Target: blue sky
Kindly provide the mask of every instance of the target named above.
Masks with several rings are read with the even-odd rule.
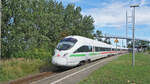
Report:
[[[140,7],[136,8],[136,24],[135,37],[138,38],[150,40],[150,0],[56,0],[58,1],[62,1],[64,5],[67,5],[68,3],[72,3],[76,5],[76,6],[80,6],[82,9],[82,11],[81,11],[83,15],[91,15],[94,19],[95,30],[100,30],[104,33],[105,33],[118,36],[125,36],[125,27],[126,11],[127,11],[129,16],[131,16],[131,11],[130,4],[136,4],[136,3],[140,4]],[[128,30],[129,34],[128,36],[131,37],[132,33],[131,28],[130,27],[129,32]],[[132,27],[130,24],[128,25],[131,27]]]

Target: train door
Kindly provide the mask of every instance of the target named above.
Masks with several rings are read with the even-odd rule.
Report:
[[[92,52],[92,46],[84,45],[80,47],[75,51],[75,53],[77,56],[77,60],[81,61],[85,61],[89,59],[89,52]]]

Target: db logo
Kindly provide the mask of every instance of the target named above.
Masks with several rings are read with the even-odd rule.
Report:
[[[58,58],[60,55],[61,54],[57,54]]]

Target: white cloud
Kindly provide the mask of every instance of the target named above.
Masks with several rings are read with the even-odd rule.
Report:
[[[130,1],[134,3],[132,4],[140,4],[138,5],[143,6],[149,4],[149,0],[134,0]]]
[[[141,2],[140,6],[142,6],[146,4],[146,0],[141,0]]]
[[[87,10],[82,14],[90,15],[94,18],[95,22],[94,24],[99,27],[110,26],[110,25],[116,27],[120,27],[120,25],[122,25],[124,23],[125,17],[126,8],[123,8],[128,4],[126,3],[122,3],[118,2],[120,3],[116,2],[118,3],[106,4],[107,3],[103,4],[105,6],[101,8],[102,7],[98,8],[92,8]]]
[[[84,11],[83,14],[86,15],[90,15],[94,18],[95,22],[95,24],[94,22],[95,26],[100,27],[113,27],[120,28],[124,26],[125,24],[126,14],[126,10],[128,10],[130,16],[131,14],[131,8],[129,8],[129,3],[127,2],[123,3],[125,2],[114,2],[112,3],[111,4],[109,3],[110,4],[106,3],[103,4],[102,2],[103,7],[100,6],[99,8],[92,8]],[[136,9],[136,21],[137,25],[146,25],[150,26],[150,7],[145,5],[145,4],[149,3],[144,0],[141,0],[141,7],[137,8]]]
[[[142,25],[142,24],[145,25],[143,24],[150,26],[150,7],[146,6],[145,6],[138,8],[136,11],[136,20],[137,24]]]

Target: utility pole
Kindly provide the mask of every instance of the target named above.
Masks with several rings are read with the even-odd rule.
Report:
[[[126,47],[128,47],[128,41],[129,43],[128,34],[128,28],[130,27],[127,25],[132,23],[129,18],[132,18],[132,16],[129,16],[127,10],[126,12]],[[128,21],[128,19],[129,19],[129,20]]]
[[[124,44],[123,43],[123,38],[122,41],[122,48]]]
[[[132,28],[133,26],[132,30],[133,28],[132,35],[132,41],[133,45],[132,54],[132,66],[135,66],[135,7],[139,7],[139,5],[132,5],[130,6],[132,9]]]
[[[126,10],[126,38],[128,38],[128,15]],[[128,39],[126,39],[126,45],[128,48]]]

